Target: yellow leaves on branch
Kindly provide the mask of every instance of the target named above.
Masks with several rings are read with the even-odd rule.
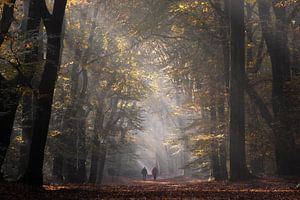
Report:
[[[12,3],[11,4],[11,0],[0,0],[0,3],[1,5],[4,4],[11,6],[15,5]]]
[[[192,136],[191,140],[194,141],[210,141],[216,139],[222,139],[224,138],[224,134],[219,134],[215,135],[211,134],[207,135],[209,134],[199,134],[201,135]]]
[[[88,4],[92,2],[92,0],[68,0],[68,4],[71,5],[79,5]]]
[[[53,131],[49,131],[49,135],[50,137],[54,137],[58,136],[62,134],[60,131],[56,130],[51,130]]]
[[[128,43],[126,39],[122,37],[119,37],[116,39],[117,43],[117,47],[121,52],[125,51],[128,47]]]
[[[280,7],[286,7],[294,4],[297,3],[298,0],[280,0],[282,1],[278,1],[275,5],[275,6]]]
[[[188,12],[197,9],[202,12],[205,13],[209,12],[209,6],[208,2],[204,1],[191,1],[189,2],[182,2],[178,4],[171,9],[171,12]]]

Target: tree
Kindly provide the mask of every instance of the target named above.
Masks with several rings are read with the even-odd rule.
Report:
[[[230,45],[231,53],[230,82],[229,95],[229,101],[230,117],[229,126],[230,148],[230,179],[234,181],[241,180],[249,178],[249,174],[246,163],[245,140],[245,102],[244,98],[245,78],[245,34],[244,11],[244,0],[231,0],[230,5],[230,23],[231,33],[230,37],[231,47]]]
[[[273,128],[275,137],[275,152],[278,174],[285,175],[294,175],[298,173],[297,165],[299,165],[299,159],[296,152],[296,146],[292,125],[288,122],[293,120],[286,116],[292,116],[289,110],[293,110],[287,99],[287,96],[284,90],[287,81],[291,80],[290,60],[290,56],[288,44],[288,19],[290,18],[287,13],[285,6],[281,6],[278,1],[273,1],[271,2],[263,0],[258,0],[258,5],[261,28],[269,53],[272,66],[272,105],[274,116],[275,127]],[[272,25],[270,10],[272,6],[273,8],[276,20],[274,27]],[[298,9],[298,5],[296,5],[295,10]]]
[[[47,37],[47,47],[46,62],[44,66],[44,69],[39,87],[37,103],[37,107],[33,130],[32,140],[30,149],[29,162],[28,166],[24,175],[21,179],[22,182],[33,185],[40,186],[43,184],[43,172],[44,152],[48,131],[54,90],[60,63],[61,49],[61,43],[63,31],[63,22],[66,4],[67,0],[57,0],[54,2],[52,14],[47,9],[45,1],[40,2],[35,0],[31,0],[31,5],[39,6],[40,18],[42,18],[46,29]]]
[[[7,63],[17,70],[17,76],[11,80],[6,80],[1,74],[1,82],[0,86],[1,96],[1,103],[0,107],[2,115],[0,117],[1,126],[0,145],[0,167],[2,166],[6,153],[8,146],[9,148],[11,133],[12,133],[16,110],[19,104],[19,101],[22,95],[23,90],[22,87],[28,88],[32,90],[31,80],[35,70],[35,66],[38,59],[38,50],[37,39],[39,31],[40,23],[40,19],[38,16],[38,5],[29,4],[31,8],[28,13],[28,19],[26,19],[26,27],[24,27],[26,35],[25,47],[26,49],[24,61],[24,65],[26,66],[26,73],[20,70],[21,64],[17,59],[17,63],[9,62]],[[10,6],[4,3],[4,13],[6,12],[10,13],[10,15],[4,14],[2,20],[11,20],[12,15],[14,6]],[[7,34],[9,28],[8,24],[12,24],[5,22],[2,31],[2,38]],[[13,3],[16,1],[12,1],[9,3]],[[18,58],[14,54],[15,59]]]

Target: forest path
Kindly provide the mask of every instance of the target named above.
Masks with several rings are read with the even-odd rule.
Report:
[[[127,184],[117,185],[118,184],[102,185],[63,185],[59,186],[51,185],[45,185],[43,190],[39,189],[36,189],[12,183],[0,183],[0,194],[1,200],[28,199],[45,200],[52,199],[57,200],[68,199],[77,200],[82,199],[86,200],[91,199],[95,200],[106,199],[194,199],[207,200],[250,199],[280,200],[283,199],[300,200],[300,190],[291,189],[296,185],[292,182],[288,182],[269,180],[257,180],[249,182],[235,183],[223,182],[189,181],[159,180],[157,181],[133,181]]]

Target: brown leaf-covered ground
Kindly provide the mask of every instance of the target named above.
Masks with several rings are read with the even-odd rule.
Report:
[[[77,200],[86,200],[91,199],[95,200],[106,199],[189,199],[212,200],[234,200],[236,199],[257,200],[261,199],[266,200],[300,200],[300,190],[295,189],[296,182],[277,179],[262,179],[258,180],[237,183],[223,182],[207,182],[194,180],[192,181],[188,181],[160,180],[155,182],[153,181],[133,181],[126,183],[119,184],[95,185],[45,185],[43,189],[38,189],[14,183],[0,183],[0,199],[3,200],[31,199],[38,200],[60,200],[64,199]]]

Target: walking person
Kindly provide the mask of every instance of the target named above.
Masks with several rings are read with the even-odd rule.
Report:
[[[144,182],[145,181],[148,173],[146,168],[144,167],[141,172]]]
[[[156,179],[158,174],[158,170],[157,167],[155,167],[152,169],[152,174],[155,181]]]

